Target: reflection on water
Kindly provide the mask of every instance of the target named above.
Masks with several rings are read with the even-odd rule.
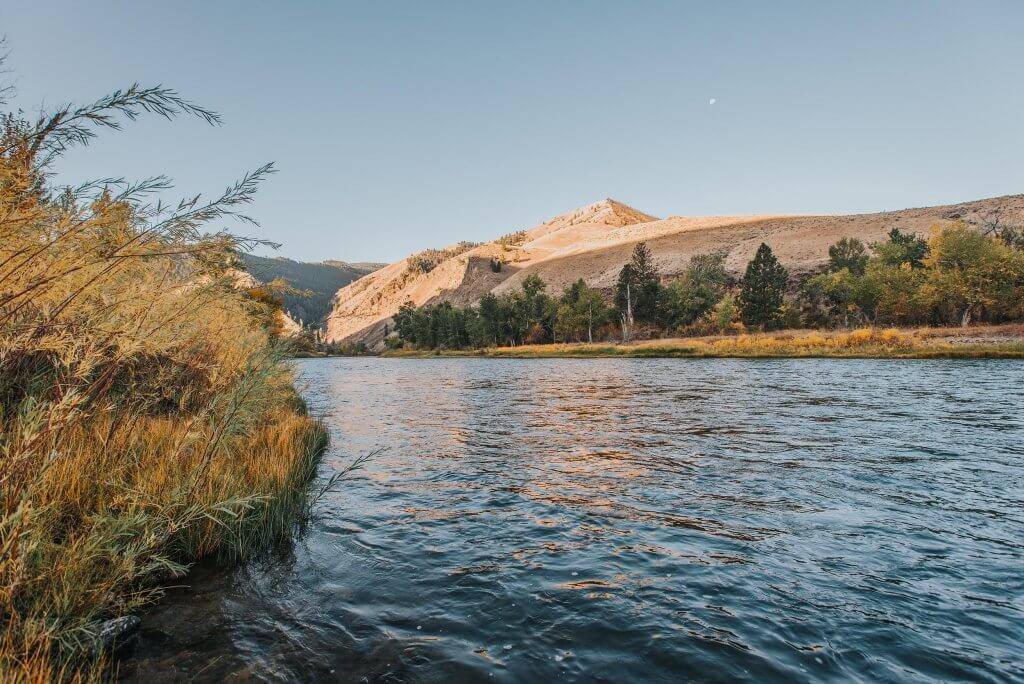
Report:
[[[459,360],[324,359],[299,362],[307,399],[329,424],[334,442],[319,475],[325,480],[361,453],[389,448],[322,503],[307,533],[285,552],[227,573],[201,569],[144,620],[142,638],[120,669],[128,680],[547,681],[551,679],[625,681],[1013,680],[1024,676],[1024,363],[1011,361]]]

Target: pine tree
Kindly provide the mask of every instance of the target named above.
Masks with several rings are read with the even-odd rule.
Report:
[[[769,328],[776,324],[781,310],[788,281],[788,272],[779,262],[768,246],[762,242],[753,259],[748,263],[740,295],[741,317],[746,325]]]
[[[652,261],[650,250],[645,243],[641,242],[635,246],[630,262],[625,265],[620,272],[616,288],[615,304],[622,317],[633,319],[645,323],[653,323],[655,318],[657,301],[660,288],[660,277]]]
[[[627,263],[621,268],[615,288],[615,297],[614,301],[617,310],[624,313],[632,302],[627,300],[635,294],[636,282],[635,272],[631,263]]]
[[[631,263],[638,282],[642,284],[652,282],[657,282],[659,278],[657,271],[652,262],[651,253],[645,242],[639,242],[635,247],[631,257]]]

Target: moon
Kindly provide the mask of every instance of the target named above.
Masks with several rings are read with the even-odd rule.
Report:
[[[709,101],[709,105],[713,105],[716,103],[717,99],[718,98],[711,98]]]

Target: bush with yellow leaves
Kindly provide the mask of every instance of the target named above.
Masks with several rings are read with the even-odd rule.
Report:
[[[86,143],[101,128],[118,128],[120,120],[146,112],[168,117],[191,114],[216,124],[218,117],[166,89],[133,86],[80,109],[65,108],[32,122],[12,113],[3,117],[0,138],[0,681],[82,680],[104,676],[97,632],[104,621],[132,612],[159,594],[159,582],[182,574],[201,556],[241,557],[287,535],[308,504],[307,485],[327,438],[321,426],[306,415],[279,347],[265,327],[268,303],[233,287],[230,271],[233,252],[247,243],[224,232],[205,235],[200,228],[210,221],[237,217],[269,166],[248,175],[212,202],[194,198],[169,208],[143,201],[148,194],[169,187],[162,177],[135,184],[109,180],[72,189],[53,186],[50,163],[69,147]]]

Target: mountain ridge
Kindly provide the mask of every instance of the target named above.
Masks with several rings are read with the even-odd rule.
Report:
[[[315,327],[321,325],[330,311],[334,294],[342,287],[376,270],[373,264],[351,264],[339,261],[304,262],[282,256],[264,257],[242,252],[239,256],[240,266],[259,283],[267,283],[279,277],[296,289],[311,292],[309,296],[288,293],[283,296],[283,310],[294,320]]]
[[[796,274],[814,271],[826,263],[828,246],[844,237],[854,237],[868,243],[883,239],[892,227],[925,235],[931,227],[961,221],[981,225],[998,215],[1002,220],[1024,224],[1024,195],[1010,195],[954,204],[851,215],[783,215],[768,214],[690,217],[677,215],[661,219],[609,198],[558,215],[530,229],[517,231],[442,259],[427,271],[417,270],[413,254],[353,282],[337,291],[327,322],[327,339],[334,342],[359,341],[378,346],[391,316],[407,301],[417,306],[442,300],[461,305],[473,304],[488,292],[501,293],[516,289],[528,275],[537,274],[548,284],[549,292],[556,293],[580,277],[593,287],[610,289],[636,242],[647,242],[659,271],[669,278],[682,272],[693,255],[718,251],[726,252],[726,267],[738,276],[762,241],[770,245],[780,260]]]

